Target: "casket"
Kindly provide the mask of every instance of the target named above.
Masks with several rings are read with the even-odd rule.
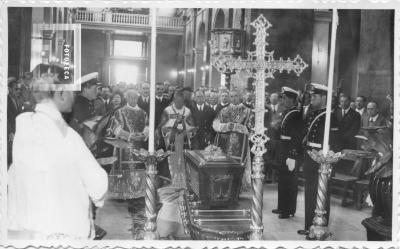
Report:
[[[196,201],[190,201],[193,197],[188,194],[186,194],[182,197],[183,201],[180,206],[180,211],[182,218],[185,233],[189,234],[193,240],[249,240],[251,233],[250,224],[251,226],[251,219],[250,210],[246,209],[220,209],[216,208],[212,209],[199,209]]]
[[[186,150],[184,153],[187,185],[190,193],[195,195],[195,198],[198,203],[200,208],[207,209],[213,207],[225,207],[237,204],[245,167],[243,166],[237,161],[224,154],[212,156],[205,154],[204,151],[192,150]]]

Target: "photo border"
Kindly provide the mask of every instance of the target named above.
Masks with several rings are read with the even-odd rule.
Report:
[[[400,135],[399,117],[400,113],[400,85],[398,84],[400,75],[400,56],[399,52],[400,46],[400,35],[399,30],[400,18],[399,11],[400,5],[399,1],[383,0],[279,0],[263,0],[259,1],[253,0],[225,0],[206,0],[202,1],[190,0],[177,0],[153,1],[149,0],[135,1],[63,1],[51,0],[9,1],[5,0],[0,3],[0,49],[1,53],[0,68],[0,127],[1,131],[0,142],[0,247],[13,248],[123,248],[202,248],[210,247],[215,248],[311,248],[319,247],[359,248],[399,248],[400,237],[399,226],[400,222],[399,191],[400,177],[399,173],[400,153],[399,135]],[[6,240],[7,232],[6,224],[7,210],[7,121],[7,78],[8,66],[7,61],[8,55],[7,42],[8,44],[7,7],[33,7],[31,6],[42,7],[77,7],[104,7],[117,6],[121,7],[166,8],[224,8],[228,6],[233,8],[271,8],[294,9],[300,8],[329,9],[333,8],[344,9],[394,9],[395,13],[394,22],[394,93],[393,160],[393,195],[392,240],[388,242],[382,241],[276,241],[165,241],[140,241],[134,240],[122,241],[118,240],[114,241],[12,241]]]

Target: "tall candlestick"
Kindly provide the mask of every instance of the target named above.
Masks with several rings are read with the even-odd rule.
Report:
[[[150,8],[151,28],[151,56],[150,79],[150,98],[149,121],[149,133],[148,150],[150,154],[153,154],[155,149],[154,147],[155,123],[155,104],[156,72],[156,35],[156,24],[157,16],[156,18],[157,11],[156,7],[151,9]]]
[[[331,38],[331,42],[330,45],[331,45],[329,62],[328,81],[327,103],[326,110],[326,114],[324,134],[323,153],[325,156],[328,154],[329,146],[330,128],[331,118],[332,103],[333,87],[333,78],[334,66],[335,52],[336,38],[336,34],[338,22],[338,18],[337,9],[333,9],[332,18]]]

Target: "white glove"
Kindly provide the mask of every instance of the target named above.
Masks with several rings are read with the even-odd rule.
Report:
[[[289,171],[293,171],[295,168],[295,160],[290,158],[287,158],[286,163],[286,164],[288,167]]]

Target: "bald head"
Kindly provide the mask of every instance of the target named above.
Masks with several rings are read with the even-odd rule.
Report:
[[[379,112],[377,103],[375,102],[369,102],[367,105],[367,111],[370,117],[375,117],[378,113]]]
[[[133,107],[136,106],[139,94],[138,96],[138,94],[135,90],[131,89],[129,90],[125,93],[125,97],[129,105]]]

